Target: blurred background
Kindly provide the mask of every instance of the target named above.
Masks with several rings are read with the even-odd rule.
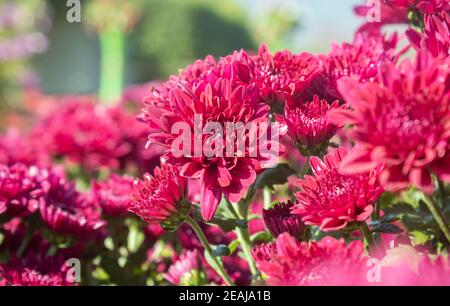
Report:
[[[105,100],[115,99],[126,86],[165,78],[190,63],[209,54],[219,57],[239,48],[256,51],[260,43],[266,42],[273,51],[288,48],[294,51],[327,52],[332,41],[340,42],[351,40],[356,29],[363,21],[353,15],[353,6],[364,3],[360,0],[233,0],[214,1],[208,0],[135,0],[131,1],[109,0],[81,0],[81,23],[68,23],[66,16],[69,9],[66,0],[0,0],[0,105],[2,109],[14,107],[24,99],[24,94],[35,91],[48,95],[77,94],[98,94]]]

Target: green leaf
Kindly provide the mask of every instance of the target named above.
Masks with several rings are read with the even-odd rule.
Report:
[[[144,234],[139,228],[138,224],[134,223],[132,223],[129,228],[129,231],[127,239],[127,246],[128,250],[132,253],[135,253],[139,248],[145,239],[145,235]]]
[[[412,231],[409,233],[414,244],[415,245],[423,245],[425,244],[433,238],[421,231]]]
[[[231,256],[231,252],[228,246],[224,245],[216,245],[218,246],[214,247],[212,254],[215,257]]]
[[[253,234],[250,238],[252,244],[264,243],[273,241],[272,240],[272,235],[267,231],[262,231],[264,232],[260,232]]]
[[[371,226],[371,230],[374,232],[386,233],[393,234],[397,234],[402,232],[402,229],[395,225],[390,223],[381,223],[377,222],[375,225]]]
[[[230,251],[230,255],[234,253],[237,249],[239,246],[239,240],[236,239],[229,243],[228,247]]]
[[[288,164],[282,163],[273,168],[267,169],[258,177],[255,183],[255,189],[264,189],[264,187],[268,187],[269,189],[274,190],[274,185],[282,185],[286,183],[289,176],[296,174],[296,173]]]

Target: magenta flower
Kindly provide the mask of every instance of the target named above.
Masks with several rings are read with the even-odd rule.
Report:
[[[0,215],[5,214],[10,217],[19,216],[25,216],[29,215],[37,210],[40,202],[42,202],[45,193],[41,185],[47,175],[47,171],[34,166],[28,167],[22,164],[17,164],[10,166],[0,165]]]
[[[260,47],[258,55],[255,59],[256,62],[255,77],[263,99],[270,103],[279,102],[284,103],[289,96],[293,97],[301,93],[321,70],[321,65],[319,60],[311,54],[307,53],[294,54],[287,50],[281,51],[271,54],[267,45],[264,44]]]
[[[43,186],[45,193],[45,201],[41,202],[39,207],[41,218],[46,227],[53,231],[56,235],[86,238],[100,230],[106,223],[100,219],[100,212],[97,206],[85,195],[80,193],[75,189],[75,185],[66,181],[64,177],[55,173],[49,173],[47,180]]]
[[[50,158],[45,151],[38,140],[25,134],[18,130],[13,128],[9,128],[6,133],[0,136],[0,164],[11,165],[18,163],[24,164],[28,166],[48,166],[50,163]]]
[[[176,123],[183,122],[190,126],[192,132],[199,127],[194,126],[196,115],[202,117],[203,124],[201,128],[208,122],[217,122],[223,127],[228,123],[258,124],[262,122],[268,123],[268,106],[260,102],[257,89],[254,85],[250,85],[220,77],[221,70],[226,76],[235,62],[232,62],[218,69],[209,71],[201,79],[191,82],[190,86],[180,83],[175,87],[166,83],[165,88],[159,92],[169,92],[168,96],[160,95],[158,99],[147,100],[143,118],[149,125],[150,129],[149,140],[169,148],[180,135],[171,134],[171,127]],[[205,220],[211,220],[223,195],[233,202],[238,202],[251,184],[255,181],[257,172],[261,171],[262,157],[249,157],[248,152],[243,152],[245,156],[227,157],[224,147],[222,157],[218,157],[216,153],[210,158],[202,151],[199,155],[195,155],[192,149],[188,155],[184,154],[180,157],[175,157],[172,150],[168,153],[167,161],[180,167],[182,176],[201,180],[201,195],[202,215]],[[203,149],[209,135],[203,135],[201,140]],[[226,138],[222,142],[226,144]],[[261,151],[256,147],[257,152]],[[258,140],[258,145],[262,144]]]
[[[35,137],[40,140],[52,156],[66,158],[70,161],[83,166],[90,170],[96,170],[100,167],[105,167],[118,168],[120,164],[117,159],[127,154],[130,150],[129,145],[122,141],[122,130],[110,116],[107,109],[97,104],[92,100],[86,101],[77,97],[64,99],[58,109],[53,113],[37,125],[34,132]]]
[[[450,181],[450,124],[450,87],[449,59],[434,59],[425,53],[418,53],[416,67],[406,59],[398,69],[389,63],[384,67],[380,83],[370,83],[362,84],[348,79],[340,81],[339,90],[353,109],[333,111],[331,121],[337,124],[353,124],[354,128],[349,136],[362,145],[362,149],[347,155],[341,167],[348,173],[358,173],[372,170],[377,163],[386,165],[379,177],[381,184],[390,191],[397,191],[405,189],[412,185],[418,186],[428,193],[435,189],[430,174],[435,173],[441,180]]]
[[[151,223],[160,223],[163,228],[171,231],[177,229],[191,209],[190,203],[186,201],[186,187],[187,183],[186,179],[181,177],[177,168],[165,163],[159,168],[155,168],[153,176],[146,174],[143,180],[136,180],[131,196],[132,200],[129,211],[139,216],[144,222]]]
[[[404,51],[394,52],[398,42],[396,33],[389,37],[378,34],[356,33],[353,43],[333,44],[328,55],[319,55],[323,68],[321,72],[311,83],[306,89],[301,99],[311,101],[315,94],[331,103],[336,99],[343,100],[342,95],[338,92],[337,85],[337,81],[343,77],[348,77],[362,83],[369,81],[373,81],[376,77],[380,66],[384,61],[395,61],[400,54]]]
[[[342,160],[348,152],[342,147],[325,156],[323,161],[316,157],[311,157],[310,163],[314,176],[307,176],[303,179],[299,179],[295,184],[302,190],[296,194],[297,201],[291,212],[300,216],[305,224],[319,226],[322,231],[333,231],[342,229],[353,222],[363,222],[369,218],[373,210],[373,205],[379,197],[383,190],[378,186],[377,176],[381,167],[374,167],[371,173],[367,174],[343,174],[338,171]]]
[[[206,285],[207,281],[205,273],[202,270],[202,266],[200,254],[195,250],[193,251],[186,251],[182,254],[180,256],[177,261],[172,264],[164,275],[165,278],[171,283],[175,285],[193,286]]]
[[[269,248],[267,257],[255,257],[257,265],[263,274],[267,275],[267,281],[268,285],[281,286],[336,285],[360,285],[365,283],[366,269],[365,265],[367,258],[364,257],[364,250],[362,241],[354,241],[347,245],[343,240],[337,240],[331,237],[325,237],[321,241],[308,243],[304,242],[299,242],[286,233],[278,237],[271,250]]]
[[[295,146],[299,149],[303,156],[319,155],[328,148],[330,140],[340,127],[330,122],[327,115],[329,111],[333,109],[343,108],[346,106],[339,106],[339,100],[330,104],[325,100],[320,100],[316,94],[311,102],[303,103],[299,105],[286,106],[284,116],[276,115],[278,121],[287,127],[288,134],[294,142]]]
[[[291,208],[295,205],[289,201],[285,203],[280,203],[276,205],[272,208],[263,210],[263,216],[264,222],[267,228],[270,232],[275,238],[283,233],[287,232],[292,236],[297,239],[302,239],[303,234],[305,227],[299,216],[291,214]]]
[[[70,286],[75,285],[68,272],[69,267],[65,262],[62,256],[59,255],[50,257],[44,254],[28,252],[26,257],[21,260],[17,258],[12,258],[7,264],[0,264],[0,286]]]
[[[128,209],[131,204],[131,200],[130,195],[133,188],[134,178],[127,176],[120,176],[113,173],[108,180],[100,182],[94,182],[92,188],[92,194],[93,198],[102,209],[105,215],[110,216],[122,216],[128,214]]]
[[[425,14],[424,19],[425,26],[422,34],[414,30],[410,29],[406,32],[409,39],[414,48],[419,51],[423,49],[427,50],[435,57],[446,57],[450,56],[450,8],[449,11],[443,11],[438,14]]]

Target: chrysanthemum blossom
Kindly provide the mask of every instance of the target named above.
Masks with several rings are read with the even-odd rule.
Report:
[[[122,131],[120,126],[118,126],[109,113],[108,109],[95,103],[93,99],[89,101],[82,100],[77,97],[62,99],[60,106],[50,115],[37,124],[33,134],[35,138],[39,139],[51,155],[57,158],[64,158],[74,163],[81,165],[89,170],[96,170],[100,167],[105,167],[118,168],[120,165],[119,158],[129,153],[130,147],[122,138]]]
[[[26,216],[36,211],[39,207],[39,203],[43,201],[44,193],[41,183],[45,180],[46,174],[46,170],[42,170],[35,166],[31,166],[29,167],[22,164],[15,164],[11,166],[0,165],[0,215],[5,214],[10,217],[21,216]]]
[[[202,269],[201,259],[200,255],[197,250],[192,251],[187,251],[180,255],[177,261],[172,264],[167,272],[163,275],[169,282],[175,285],[190,286],[197,286],[206,285],[207,281],[206,276]]]
[[[296,240],[288,234],[284,233],[278,237],[272,248],[267,256],[261,258],[255,257],[256,263],[261,272],[267,276],[267,282],[269,285],[282,286],[300,286],[319,285],[323,286],[332,285],[360,285],[366,283],[365,279],[366,275],[366,263],[367,259],[364,255],[364,249],[362,241],[354,241],[347,245],[345,244],[344,240],[340,240],[330,237],[326,237],[317,242],[300,242]]]
[[[113,174],[107,181],[93,182],[92,193],[93,198],[102,209],[105,215],[110,216],[122,216],[128,213],[128,209],[131,203],[130,195],[132,191],[134,180],[132,177],[124,175],[124,176]]]
[[[330,51],[327,55],[318,55],[324,68],[305,90],[300,98],[306,101],[310,101],[316,95],[323,99],[327,99],[330,104],[336,99],[343,100],[342,95],[338,92],[337,85],[337,81],[343,77],[349,77],[361,83],[372,81],[376,78],[380,65],[385,61],[396,61],[397,58],[404,50],[397,51],[395,49],[398,43],[398,36],[394,34],[388,37],[380,34],[357,33],[352,43],[333,44]]]
[[[372,170],[376,164],[381,163],[385,166],[379,177],[382,186],[391,191],[401,191],[413,184],[427,192],[431,192],[435,189],[430,175],[434,173],[441,180],[450,181],[450,82],[449,59],[434,59],[427,53],[422,52],[418,54],[415,67],[408,59],[398,68],[388,63],[383,69],[380,78],[383,82],[361,84],[352,80],[346,79],[339,82],[339,90],[351,106],[349,110],[337,110],[331,113],[331,121],[337,124],[350,124],[354,127],[349,134],[350,138],[361,145],[361,149],[346,156],[341,165],[341,170],[347,173],[359,173]]]
[[[331,104],[315,95],[312,101],[304,103],[296,103],[300,105],[287,105],[285,109],[285,116],[276,115],[277,120],[282,124],[286,126],[288,134],[294,142],[295,146],[299,149],[303,156],[320,155],[328,149],[329,141],[335,134],[340,127],[330,122],[327,115],[331,109],[336,109],[346,107],[344,106],[339,106],[339,101],[335,101]]]
[[[410,29],[406,33],[412,45],[419,51],[426,48],[434,57],[446,57],[450,56],[450,8],[449,11],[443,11],[438,14],[425,14],[424,19],[424,28],[423,33]]]
[[[62,256],[45,256],[45,254],[33,254],[28,252],[24,259],[19,259],[15,257],[11,258],[9,262],[5,264],[0,264],[0,286],[68,286],[77,285],[70,279],[69,272],[69,267],[65,262]]]
[[[286,232],[297,239],[302,239],[303,234],[305,227],[299,216],[291,214],[291,209],[293,206],[292,202],[289,201],[285,203],[280,203],[269,209],[263,209],[263,216],[264,222],[267,228],[274,237],[277,237],[281,234]]]
[[[257,127],[262,123],[269,125],[269,107],[260,101],[257,86],[234,81],[221,76],[221,73],[231,78],[230,70],[221,65],[220,69],[211,69],[200,78],[189,83],[180,81],[176,86],[168,85],[162,90],[165,94],[146,101],[146,105],[142,118],[148,125],[150,129],[149,140],[158,143],[168,148],[167,161],[180,167],[182,176],[201,180],[201,201],[202,215],[205,220],[211,220],[223,195],[233,202],[238,202],[243,196],[248,187],[255,181],[257,172],[261,171],[262,163],[265,158],[260,156],[251,157],[248,151],[249,145],[245,146],[244,151],[237,155],[233,154],[229,156],[224,145],[208,155],[208,147],[212,148],[215,143],[207,143],[213,131],[194,138],[195,130],[203,131],[208,123],[219,124],[224,132],[221,136],[222,144],[227,144],[226,130],[227,124],[252,124]],[[172,129],[180,123],[189,127],[190,131],[189,135],[180,134],[179,130],[172,134]],[[193,146],[181,148],[173,142],[181,137]],[[195,141],[200,142],[200,152],[196,152]],[[260,152],[260,147],[254,148],[255,152]],[[257,141],[257,146],[261,145],[262,141]],[[200,117],[200,124],[195,122]],[[232,61],[228,66],[233,66]],[[183,154],[178,153],[183,150]]]
[[[50,172],[46,181],[43,185],[45,193],[45,201],[41,202],[39,209],[42,221],[48,229],[49,229],[58,237],[93,238],[92,235],[100,230],[106,224],[101,219],[100,210],[86,195],[77,191],[74,184],[67,181],[65,177],[58,173]]]
[[[50,164],[50,158],[45,149],[41,144],[39,139],[35,139],[15,128],[9,128],[4,134],[0,136],[0,164],[11,165],[18,163],[24,164],[28,166],[46,166]]]
[[[191,208],[190,204],[186,199],[186,187],[187,183],[186,179],[181,177],[177,168],[164,162],[161,167],[155,168],[153,176],[149,174],[144,175],[144,179],[135,181],[131,196],[132,200],[129,211],[139,216],[144,222],[151,223],[160,223],[163,228],[167,230],[175,230],[184,220]]]
[[[356,174],[342,174],[339,170],[342,159],[347,155],[347,150],[342,147],[326,155],[323,160],[316,157],[311,157],[310,163],[314,176],[306,175],[304,179],[298,179],[296,183],[300,190],[296,195],[296,202],[291,212],[300,216],[305,224],[319,226],[322,231],[331,231],[340,230],[346,227],[353,222],[363,222],[369,218],[373,210],[373,205],[382,193],[382,189],[378,183],[377,176],[381,168],[378,166],[373,168],[370,173]]]
[[[308,86],[311,81],[321,70],[321,63],[316,57],[306,52],[298,54],[294,54],[287,50],[277,52],[274,54],[271,53],[267,45],[263,44],[260,48],[258,54],[255,58],[256,64],[254,71],[255,79],[261,91],[261,95],[263,99],[271,104],[275,102],[279,102],[284,103],[288,97],[293,97],[301,93],[306,86]]]

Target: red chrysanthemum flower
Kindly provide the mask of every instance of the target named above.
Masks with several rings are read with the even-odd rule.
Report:
[[[380,34],[370,34],[360,33],[355,35],[353,43],[333,44],[330,52],[326,55],[319,55],[323,68],[321,72],[311,83],[306,89],[304,94],[300,97],[305,101],[311,101],[315,94],[331,103],[336,99],[343,100],[337,88],[337,81],[343,77],[348,77],[362,83],[374,80],[381,64],[385,61],[395,61],[403,51],[396,53],[395,50],[398,42],[398,38],[396,34],[386,37]]]
[[[128,209],[131,203],[130,195],[133,188],[134,178],[127,176],[120,176],[113,173],[108,180],[100,182],[94,182],[92,188],[92,194],[93,198],[107,216],[122,216],[128,213]]]
[[[329,144],[329,140],[335,135],[339,128],[338,126],[330,122],[327,115],[329,111],[333,109],[343,108],[346,106],[339,106],[339,100],[330,104],[325,100],[320,100],[318,96],[314,96],[313,100],[299,105],[287,105],[285,109],[285,116],[277,115],[276,117],[279,122],[287,127],[288,134],[294,142],[295,146],[299,149],[303,156],[319,155],[327,149]]]
[[[144,221],[148,223],[160,223],[162,227],[168,230],[175,230],[184,220],[191,208],[190,203],[186,201],[186,189],[187,181],[179,175],[179,169],[165,163],[159,168],[155,168],[153,176],[146,174],[143,180],[136,180],[131,196],[132,200],[129,211],[139,216]]]
[[[177,261],[172,264],[164,275],[165,278],[171,283],[175,285],[194,286],[206,285],[207,281],[206,276],[202,269],[201,257],[197,250],[192,251],[187,251],[180,255]]]
[[[412,45],[419,51],[426,48],[434,57],[446,57],[450,56],[450,10],[448,11],[443,11],[438,14],[425,14],[424,19],[425,26],[422,34],[414,30],[410,29],[406,32]]]
[[[268,114],[268,106],[260,102],[257,88],[255,86],[229,80],[220,76],[221,70],[226,76],[230,70],[225,67],[210,71],[203,75],[202,79],[191,82],[190,87],[181,81],[176,87],[165,87],[169,93],[167,97],[163,98],[147,100],[143,118],[148,123],[151,130],[149,136],[150,140],[172,149],[172,144],[182,135],[174,135],[171,130],[174,124],[182,122],[188,125],[192,133],[186,141],[192,141],[194,131],[199,128],[195,123],[196,116],[202,116],[201,130],[208,123],[212,122],[219,123],[224,130],[227,123],[253,123],[258,126],[261,122],[269,123]],[[181,167],[181,175],[188,178],[200,178],[201,184],[202,214],[205,220],[211,220],[223,195],[233,202],[239,202],[246,190],[254,181],[257,173],[261,168],[262,157],[249,157],[248,152],[243,152],[245,156],[229,157],[207,157],[203,149],[199,156],[193,151],[180,157],[176,157],[172,150],[168,154],[168,161]],[[201,149],[206,148],[205,143],[210,135],[203,134],[201,141]],[[224,144],[222,156],[226,156]],[[225,135],[222,143],[226,143]],[[262,145],[260,140],[257,145]],[[259,152],[259,148],[254,149]]]
[[[280,203],[276,205],[272,208],[263,210],[263,216],[264,222],[267,228],[274,237],[277,237],[283,233],[287,232],[292,236],[297,239],[302,239],[303,234],[305,226],[301,220],[298,216],[291,213],[291,208],[295,205],[289,201],[285,203]]]
[[[12,258],[7,264],[0,264],[0,286],[73,286],[74,282],[70,278],[68,274],[69,267],[65,262],[62,256],[59,255],[50,257],[43,254],[28,252],[24,259]]]
[[[26,216],[36,211],[43,199],[44,193],[41,183],[47,177],[47,170],[42,170],[37,167],[33,166],[28,167],[22,164],[16,164],[11,166],[0,165],[0,215],[5,214],[10,217],[19,216]]]
[[[17,129],[11,128],[6,131],[6,133],[0,136],[0,164],[11,165],[18,163],[24,164],[28,166],[36,165],[37,166],[48,166],[50,163],[50,159],[38,140],[23,133]]]
[[[416,67],[407,59],[398,69],[388,63],[384,68],[380,77],[381,82],[361,84],[352,80],[342,80],[339,85],[340,91],[353,109],[333,111],[331,120],[337,124],[354,124],[354,129],[350,135],[351,139],[359,142],[363,146],[362,150],[354,152],[345,158],[342,169],[349,173],[355,173],[371,170],[378,162],[386,165],[379,178],[383,186],[389,190],[396,191],[408,188],[412,183],[427,192],[432,192],[434,188],[430,173],[434,173],[442,180],[450,182],[450,82],[449,59],[433,59],[428,53],[418,53]]]
[[[41,218],[45,225],[57,235],[62,236],[82,237],[85,238],[93,234],[103,227],[105,223],[100,218],[100,212],[97,206],[93,202],[89,200],[87,196],[78,192],[73,183],[69,183],[64,177],[56,173],[50,173],[43,187],[46,193],[45,197],[45,201],[41,202],[39,207]]]
[[[256,66],[254,71],[256,83],[260,89],[262,98],[270,104],[276,102],[284,103],[288,97],[294,97],[301,93],[321,70],[321,63],[316,57],[306,52],[298,54],[294,54],[287,50],[277,52],[272,55],[267,45],[263,44],[260,48],[258,54],[255,58]]]
[[[122,130],[110,116],[107,108],[97,104],[93,101],[84,101],[75,97],[71,99],[64,99],[59,108],[53,113],[38,124],[34,132],[34,137],[40,140],[52,156],[68,158],[71,161],[81,165],[90,170],[95,170],[101,167],[106,167],[117,168],[120,166],[118,158],[123,156],[129,152],[130,148],[128,144],[122,141]]]
[[[261,271],[268,277],[267,281],[269,285],[282,286],[334,285],[357,285],[364,284],[366,275],[365,267],[366,259],[364,255],[364,249],[362,241],[354,241],[347,245],[344,240],[337,240],[331,237],[325,237],[321,241],[308,243],[304,242],[299,242],[288,234],[284,233],[278,237],[276,241],[271,248],[267,250],[268,254],[262,257],[255,257],[257,265]]]
[[[348,175],[340,173],[339,168],[342,159],[348,152],[342,147],[325,156],[323,161],[316,157],[311,157],[310,163],[314,176],[305,176],[305,178],[297,180],[296,185],[302,190],[296,194],[297,201],[291,212],[300,216],[305,224],[319,226],[322,231],[331,231],[343,229],[352,222],[363,222],[370,217],[373,210],[373,205],[381,194],[382,190],[378,184],[377,177],[380,167],[374,167],[371,173],[367,174],[352,174]]]

